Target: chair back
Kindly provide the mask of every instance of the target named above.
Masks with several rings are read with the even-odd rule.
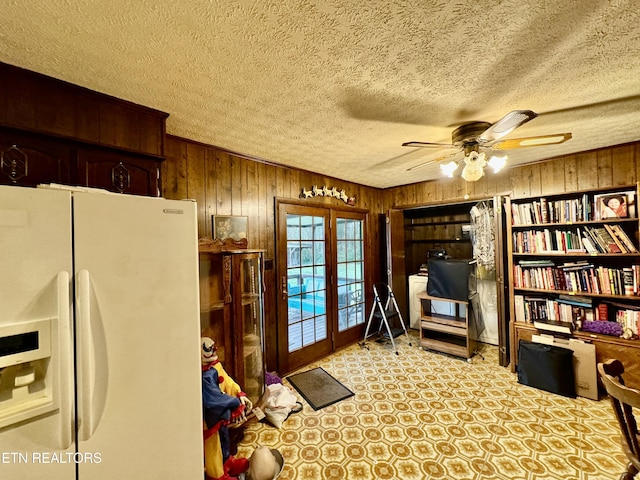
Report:
[[[621,431],[621,440],[623,449],[629,461],[628,472],[633,476],[624,478],[632,478],[640,469],[640,463],[639,456],[640,452],[639,443],[639,435],[636,421],[633,409],[640,409],[640,391],[626,386],[622,377],[624,370],[623,364],[619,360],[611,359],[602,363],[598,363],[597,368],[602,382],[611,400],[614,412],[619,424]]]

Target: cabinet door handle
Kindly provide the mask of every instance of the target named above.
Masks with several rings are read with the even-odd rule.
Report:
[[[282,294],[282,299],[286,299],[288,295],[287,285],[287,281],[286,276],[282,276],[282,282],[281,286]]]

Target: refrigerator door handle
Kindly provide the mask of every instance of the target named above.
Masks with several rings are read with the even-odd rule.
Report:
[[[60,398],[61,438],[62,449],[66,450],[71,446],[73,441],[74,405],[74,386],[73,382],[74,370],[73,354],[72,349],[72,337],[73,339],[72,327],[71,308],[69,290],[70,280],[69,273],[65,271],[60,271],[57,276],[58,313],[59,325],[58,327],[59,335],[58,343],[59,347],[59,354],[58,358],[60,371]]]
[[[80,408],[79,417],[80,422],[79,429],[81,440],[88,440],[93,434],[95,430],[92,400],[94,393],[94,383],[95,359],[91,328],[91,291],[90,276],[88,270],[81,270],[78,274],[78,294],[77,299],[78,315],[77,324],[79,342],[78,343],[79,367],[78,380],[79,404]]]

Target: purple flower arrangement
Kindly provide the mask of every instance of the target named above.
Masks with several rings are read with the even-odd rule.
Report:
[[[607,335],[618,336],[618,337],[622,335],[623,331],[622,325],[616,322],[612,321],[584,321],[582,324],[582,331]]]

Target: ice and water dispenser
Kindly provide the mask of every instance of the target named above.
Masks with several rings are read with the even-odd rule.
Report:
[[[44,319],[24,322],[0,325],[0,428],[31,418],[56,408],[52,392],[53,375],[51,371],[52,319]]]

